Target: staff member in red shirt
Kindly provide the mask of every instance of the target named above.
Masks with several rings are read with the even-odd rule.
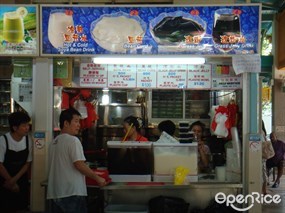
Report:
[[[123,139],[123,141],[134,141],[145,142],[149,140],[145,137],[141,135],[140,130],[141,126],[138,117],[130,116],[124,119],[123,127],[124,127],[125,136]]]

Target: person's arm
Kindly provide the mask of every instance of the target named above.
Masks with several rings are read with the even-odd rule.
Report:
[[[12,178],[4,166],[2,162],[0,164],[0,176],[4,178],[6,180],[8,180]]]
[[[204,167],[208,167],[209,165],[209,150],[206,149],[208,148],[204,145],[203,141],[199,141],[198,144],[198,150],[200,155],[201,161]]]
[[[6,185],[7,184],[13,186],[13,185],[17,183],[17,182],[28,170],[30,168],[31,162],[26,162],[24,165],[19,171],[16,175],[8,180],[5,181],[8,182],[4,184]]]
[[[12,191],[15,192],[19,192],[19,187],[16,183],[12,184],[10,184],[6,181],[10,181],[12,178],[4,166],[2,162],[0,164],[0,176],[4,178],[5,180],[5,184],[4,182],[3,187],[7,188],[7,189]]]
[[[107,184],[106,183],[105,179],[99,176],[94,172],[86,165],[84,161],[75,161],[73,164],[76,169],[84,175],[92,179],[96,180],[99,186],[103,186]]]

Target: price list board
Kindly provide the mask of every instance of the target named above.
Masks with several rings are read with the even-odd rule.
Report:
[[[192,89],[210,89],[211,87],[211,65],[207,64],[203,64],[205,65],[188,65],[188,73],[187,84],[187,88]]]
[[[187,70],[187,65],[158,65],[157,68],[157,88],[162,89],[171,89],[186,88]]]
[[[156,72],[157,66],[155,65],[138,65],[136,66],[137,78],[137,88],[156,88],[157,77],[157,73]]]
[[[89,87],[102,88],[107,87],[107,77],[108,79],[107,72],[107,65],[98,64],[88,63],[81,63],[80,66],[80,86],[83,87]]]
[[[134,65],[109,65],[108,68],[108,87],[111,88],[136,88],[136,66]]]

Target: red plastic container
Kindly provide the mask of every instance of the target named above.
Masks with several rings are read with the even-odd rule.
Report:
[[[111,178],[109,176],[109,171],[106,169],[92,169],[97,175],[105,179],[107,183],[110,183],[111,182]],[[86,177],[86,184],[89,185],[98,185],[97,181],[95,181],[95,180],[88,177]]]

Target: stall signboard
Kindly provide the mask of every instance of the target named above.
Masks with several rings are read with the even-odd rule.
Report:
[[[186,82],[187,76],[187,65],[158,65],[157,70],[157,88],[164,89],[174,89],[181,88],[179,89],[186,88],[187,84],[187,80]]]
[[[0,56],[39,56],[38,27],[38,7],[35,5],[1,5],[0,12]]]
[[[108,87],[111,88],[135,88],[136,86],[136,74],[135,65],[109,65],[108,68]]]
[[[156,88],[156,83],[157,79],[156,72],[156,65],[137,65],[137,87],[140,88]]]
[[[80,66],[80,86],[83,87],[94,87],[103,88],[107,87],[107,77],[108,79],[107,72],[107,65],[96,64],[92,63],[81,63]]]
[[[104,54],[151,55],[165,54],[212,55],[226,55],[259,54],[259,40],[261,8],[259,4],[249,4],[239,5],[235,4],[224,6],[219,5],[205,6],[158,6],[154,7],[144,6],[120,6],[68,5],[41,5],[41,55],[85,55]]]
[[[203,64],[205,65],[189,65],[188,68],[187,88],[192,89],[198,89],[196,88],[203,89],[210,89],[211,87],[211,74],[212,70],[211,69],[211,65],[207,64]]]
[[[242,80],[240,76],[235,76],[231,77],[228,77],[212,78],[212,89],[216,90],[223,89],[241,89],[242,87]]]

